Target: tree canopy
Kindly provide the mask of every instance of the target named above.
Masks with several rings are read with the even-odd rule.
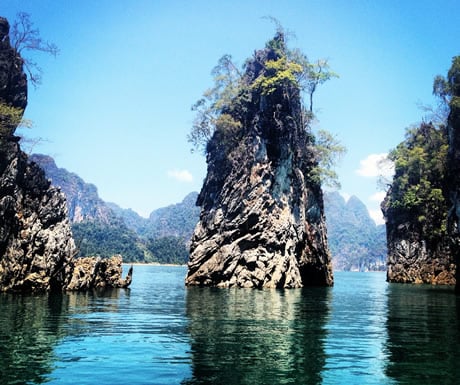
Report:
[[[446,126],[436,127],[432,124],[423,123],[418,127],[410,129],[406,132],[406,139],[390,152],[389,159],[393,161],[395,166],[395,173],[388,197],[388,208],[397,210],[401,216],[412,221],[429,240],[434,240],[445,234],[448,205],[444,192],[448,147],[448,138]]]
[[[217,133],[224,149],[228,147],[228,143],[237,143],[239,139],[239,134],[245,122],[239,119],[240,111],[245,111],[245,104],[251,97],[251,92],[257,92],[263,95],[269,95],[279,88],[286,89],[292,86],[297,87],[308,100],[308,108],[303,108],[303,114],[304,128],[313,136],[310,123],[314,120],[313,103],[314,95],[320,85],[337,76],[330,68],[327,60],[321,59],[311,63],[305,54],[299,49],[292,50],[288,48],[285,39],[285,32],[277,21],[277,31],[274,38],[266,42],[266,49],[272,50],[276,55],[264,63],[264,71],[252,81],[248,83],[247,68],[249,59],[240,71],[230,55],[224,55],[211,72],[214,82],[214,86],[205,91],[202,97],[191,107],[196,114],[188,139],[192,146],[192,151],[198,150],[205,154],[209,151],[207,147],[212,137]],[[336,138],[324,130],[319,130],[314,149],[319,165],[313,176],[319,180],[335,187],[339,186],[337,175],[333,170],[334,165],[345,151]]]

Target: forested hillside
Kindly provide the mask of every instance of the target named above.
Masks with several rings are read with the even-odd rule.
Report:
[[[198,194],[194,192],[187,195],[182,202],[154,210],[148,218],[143,218],[131,209],[124,209],[113,203],[104,202],[98,195],[96,186],[86,183],[77,175],[57,166],[51,157],[40,155],[33,155],[31,159],[44,168],[48,178],[66,194],[69,207],[72,213],[72,230],[81,256],[92,255],[110,256],[114,254],[122,254],[125,261],[172,263],[186,263],[188,259],[188,243],[199,217],[200,208],[195,205]],[[386,245],[384,226],[376,226],[370,217],[364,204],[358,198],[352,197],[347,203],[339,193],[325,193],[325,207],[329,244],[333,258],[334,267],[338,270],[380,270],[385,268]]]
[[[370,217],[367,208],[358,198],[353,196],[347,201],[337,192],[330,192],[325,194],[325,208],[328,233],[329,246],[333,257],[333,262],[335,270],[348,270],[363,271],[386,270],[386,240],[385,225],[376,226],[375,222]]]

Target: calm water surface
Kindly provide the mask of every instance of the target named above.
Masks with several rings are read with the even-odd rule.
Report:
[[[136,266],[131,289],[103,293],[30,296],[0,295],[0,384],[239,384],[460,384],[460,299],[450,289],[426,286],[388,285],[382,273],[335,273],[335,287],[291,290],[200,289],[184,287],[185,267]]]

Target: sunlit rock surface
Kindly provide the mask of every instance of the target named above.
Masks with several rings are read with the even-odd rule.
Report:
[[[218,130],[208,145],[208,172],[197,203],[201,208],[200,220],[194,232],[190,248],[191,252],[186,285],[229,287],[233,286],[257,288],[265,287],[292,288],[310,285],[333,285],[333,280],[330,255],[328,249],[321,187],[311,176],[316,163],[311,150],[312,139],[305,128],[302,119],[299,88],[291,86],[281,87],[266,95],[253,90],[249,96],[246,104],[229,112],[242,123],[241,131],[232,136],[230,145]],[[253,59],[247,64],[245,79],[249,86],[263,72],[266,61],[277,59],[277,54],[269,48],[255,52]]]

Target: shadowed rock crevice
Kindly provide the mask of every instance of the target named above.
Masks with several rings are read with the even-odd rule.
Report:
[[[225,133],[216,130],[207,147],[208,172],[197,201],[201,209],[200,219],[191,241],[189,269],[186,280],[187,285],[231,287],[256,287],[291,288],[312,285],[333,285],[330,257],[327,244],[322,192],[319,183],[311,177],[313,168],[317,165],[312,150],[312,138],[305,128],[301,111],[300,91],[296,84],[284,82],[268,93],[261,92],[255,85],[258,78],[266,75],[266,61],[279,59],[281,54],[270,47],[255,53],[253,58],[247,63],[244,78],[246,95],[225,111],[241,124],[237,141],[223,140]],[[274,39],[282,39],[284,45],[284,37],[280,34]]]
[[[65,196],[59,189],[51,185],[41,168],[35,162],[29,162],[27,155],[21,151],[18,138],[14,134],[27,104],[27,79],[23,69],[23,61],[15,49],[10,46],[8,35],[9,25],[6,19],[0,17],[0,108],[0,184],[0,291],[19,292],[33,292],[57,290],[85,290],[101,287],[125,287],[130,284],[131,274],[125,280],[121,280],[121,257],[105,261],[93,260],[99,268],[85,273],[91,275],[91,285],[74,280],[76,270],[81,271],[81,261],[74,259],[76,249],[68,217]]]

